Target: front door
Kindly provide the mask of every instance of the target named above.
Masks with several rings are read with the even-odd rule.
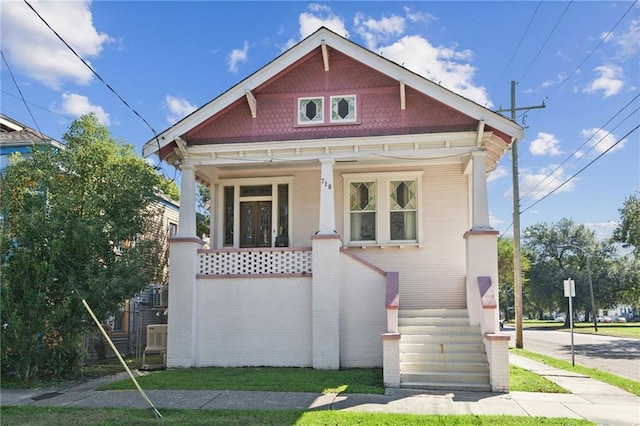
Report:
[[[272,201],[250,201],[250,202],[240,202],[240,247],[271,247],[271,215]]]

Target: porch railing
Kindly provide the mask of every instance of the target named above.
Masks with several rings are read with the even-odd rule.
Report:
[[[235,276],[258,275],[303,275],[312,273],[312,248],[249,248],[245,249],[224,249],[198,250],[199,262],[199,276]]]

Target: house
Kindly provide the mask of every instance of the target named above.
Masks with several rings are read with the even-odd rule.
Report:
[[[9,160],[12,154],[19,153],[24,157],[30,156],[34,149],[40,149],[47,146],[51,146],[58,149],[65,149],[63,144],[3,114],[0,114],[0,170],[4,170],[9,164]]]
[[[514,140],[523,138],[523,129],[511,121],[420,76],[322,27],[250,76],[149,141],[142,150],[145,156],[157,155],[181,169],[180,231],[171,241],[168,322],[168,367],[243,366],[290,366],[329,369],[382,366],[385,386],[508,391],[508,337],[498,333],[496,232],[489,224],[486,178]],[[210,249],[204,249],[195,231],[195,182],[208,186],[212,194]]]

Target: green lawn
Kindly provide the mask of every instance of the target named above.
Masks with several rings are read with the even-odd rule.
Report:
[[[593,323],[578,322],[574,324],[574,332],[577,333],[605,335],[615,337],[635,338],[640,340],[640,323],[598,323],[598,332],[595,332]],[[570,327],[564,327],[564,323],[551,320],[523,320],[523,329],[533,328],[531,329],[554,329],[560,331],[570,331]],[[507,321],[506,326],[515,327],[514,321]]]
[[[163,424],[198,425],[306,425],[383,425],[387,426],[402,425],[433,425],[458,426],[471,425],[475,426],[492,425],[534,426],[543,425],[557,426],[566,425],[593,425],[591,422],[573,419],[508,416],[483,416],[467,415],[463,416],[421,415],[383,413],[363,413],[340,411],[266,410],[185,410],[170,409],[161,410],[162,419],[155,419],[150,410],[134,409],[101,409],[30,407],[0,407],[1,424],[40,426],[51,426],[75,424],[92,425],[140,425]]]
[[[556,368],[579,373],[603,382],[620,388],[640,397],[640,382],[625,378],[596,369],[577,365],[573,366],[570,362],[565,361],[528,351],[524,349],[510,348],[511,352],[543,363]]]

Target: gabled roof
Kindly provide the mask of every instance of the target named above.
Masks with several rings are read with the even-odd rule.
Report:
[[[0,144],[4,147],[12,147],[38,145],[51,145],[60,148],[65,147],[61,143],[44,134],[21,123],[3,114],[0,114]]]
[[[190,130],[206,121],[255,89],[286,70],[314,50],[324,45],[332,48],[428,96],[501,132],[514,139],[522,139],[524,135],[523,128],[512,121],[419,75],[323,27],[318,30],[233,87],[173,125],[146,143],[143,149],[143,156],[149,156],[157,153],[164,147],[172,143]]]

